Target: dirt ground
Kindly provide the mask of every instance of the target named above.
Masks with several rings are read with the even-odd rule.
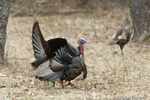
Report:
[[[34,78],[34,72],[31,67],[30,64],[34,59],[31,41],[32,26],[35,18],[31,16],[17,17],[10,16],[7,31],[8,32],[7,37],[6,50],[5,54],[6,62],[3,66],[0,67],[0,100],[150,100],[150,59],[149,55],[150,50],[149,46],[133,43],[129,43],[124,49],[124,53],[123,57],[118,46],[108,46],[107,44],[111,37],[114,32],[119,28],[120,28],[123,22],[126,17],[130,17],[129,9],[125,7],[126,8],[115,8],[110,10],[99,9],[97,12],[99,13],[79,13],[68,15],[60,15],[62,14],[47,16],[37,16],[42,32],[46,40],[47,39],[58,37],[63,37],[67,39],[72,45],[77,46],[77,40],[79,37],[83,37],[87,40],[87,44],[85,44],[85,61],[87,65],[88,70],[87,79],[83,81],[79,79],[83,77],[81,75],[71,82],[74,83],[76,87],[67,86],[63,90],[58,82],[55,88],[51,88],[52,83],[42,82]]]

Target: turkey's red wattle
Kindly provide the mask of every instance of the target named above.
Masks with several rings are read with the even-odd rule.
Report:
[[[83,44],[80,44],[80,53],[83,54],[84,53]]]

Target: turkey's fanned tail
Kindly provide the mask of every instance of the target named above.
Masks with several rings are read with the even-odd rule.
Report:
[[[32,42],[34,53],[35,58],[40,58],[46,56],[47,56],[48,43],[45,41],[40,29],[38,21],[36,20],[34,23],[32,33]]]

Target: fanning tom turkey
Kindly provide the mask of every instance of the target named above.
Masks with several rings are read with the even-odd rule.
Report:
[[[74,79],[78,76],[83,72],[83,79],[85,79],[87,75],[87,70],[86,66],[84,62],[84,49],[83,47],[86,42],[87,41],[83,38],[80,38],[78,41],[79,46],[77,47],[76,48],[69,44],[66,39],[62,38],[56,38],[45,41],[40,29],[38,22],[36,20],[33,26],[32,39],[32,43],[33,47],[34,55],[36,59],[37,60],[32,63],[31,64],[34,69],[35,69],[36,75],[35,77],[40,80],[43,81],[49,81],[53,82],[53,86],[55,85],[55,81],[57,80],[61,80],[60,81],[63,89],[63,80],[68,81],[70,81],[69,82]]]

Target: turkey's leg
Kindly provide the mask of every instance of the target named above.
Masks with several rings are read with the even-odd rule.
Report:
[[[123,53],[123,49],[121,49],[121,53],[122,57],[124,54]]]
[[[68,85],[73,86],[75,85],[69,81]]]
[[[66,86],[70,85],[71,87],[75,85],[69,81],[69,82]]]
[[[62,88],[64,88],[63,81],[64,80],[60,80]]]
[[[63,89],[64,88],[63,81],[64,80],[59,79],[61,80],[57,80],[57,83],[58,81],[61,85]]]
[[[55,87],[55,82],[52,83],[54,84],[50,87]]]
[[[125,46],[121,45],[120,46],[122,57],[124,55],[123,52],[123,47]]]
[[[74,85],[74,84],[69,81],[69,83],[64,86],[66,86],[70,85],[72,87],[80,89],[79,87]]]

